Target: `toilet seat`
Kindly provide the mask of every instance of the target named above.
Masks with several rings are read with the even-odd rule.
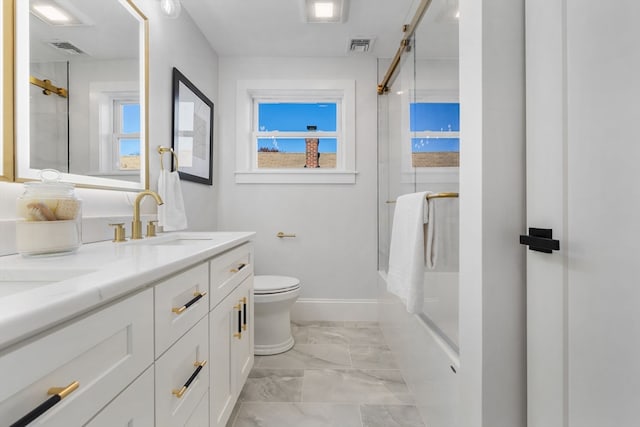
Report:
[[[295,278],[286,276],[264,275],[254,276],[254,295],[263,295],[278,294],[287,292],[301,288],[300,287],[300,281]]]

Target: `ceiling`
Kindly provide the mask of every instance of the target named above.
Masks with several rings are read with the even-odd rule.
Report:
[[[309,57],[334,57],[360,55],[368,55],[380,58],[391,58],[398,48],[402,37],[402,26],[410,22],[419,0],[350,0],[347,21],[343,23],[305,23],[302,15],[303,1],[299,0],[182,0],[183,10],[188,13],[220,56]],[[449,18],[451,8],[457,8],[457,0],[433,0],[418,34],[425,42],[416,44],[424,56],[439,57],[458,57],[457,20]],[[353,38],[372,38],[376,41],[368,53],[348,53],[349,40]]]

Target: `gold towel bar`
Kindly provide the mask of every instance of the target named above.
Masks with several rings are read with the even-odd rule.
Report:
[[[175,167],[174,171],[178,171],[178,158],[173,148],[164,147],[162,146],[158,146],[157,150],[160,155],[160,164],[161,170],[164,170],[163,159],[163,154],[170,152],[172,155],[175,163]]]
[[[459,197],[459,193],[453,192],[444,192],[440,193],[432,193],[427,195],[426,198],[427,200],[439,198],[457,198]],[[396,201],[394,200],[390,200],[385,202],[385,203],[390,204],[396,203]]]
[[[46,79],[44,80],[37,79],[36,77],[30,76],[30,83],[43,89],[43,94],[48,95],[54,93],[60,97],[67,98],[67,90],[61,87],[57,87],[52,84],[51,81]]]

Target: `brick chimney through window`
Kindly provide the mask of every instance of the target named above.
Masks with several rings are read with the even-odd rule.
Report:
[[[319,138],[305,138],[306,148],[305,164],[304,168],[319,168],[319,160],[320,154],[318,150],[319,142]],[[308,131],[315,131],[318,126],[308,125],[307,128]]]

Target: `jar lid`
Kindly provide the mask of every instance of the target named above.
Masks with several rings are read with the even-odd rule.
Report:
[[[63,191],[66,192],[73,191],[75,185],[72,183],[64,182],[60,182],[61,176],[60,172],[54,169],[43,169],[40,173],[41,182],[36,181],[24,183],[25,189],[46,192],[59,192]]]

